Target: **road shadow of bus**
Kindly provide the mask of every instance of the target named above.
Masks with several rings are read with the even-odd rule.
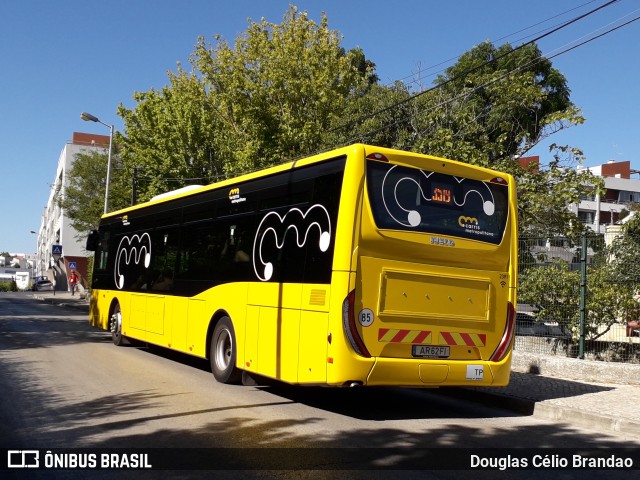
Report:
[[[292,385],[258,375],[244,373],[243,384],[237,388],[257,388],[287,400],[352,418],[375,421],[438,418],[449,418],[452,412],[466,418],[529,416],[533,414],[536,403],[554,399],[564,399],[613,390],[609,386],[517,372],[512,372],[510,384],[505,387],[452,387],[430,388],[400,387],[348,387],[342,388]],[[151,354],[211,373],[211,368],[207,360],[155,346],[137,342],[134,346]],[[470,410],[468,402],[473,402],[474,408]]]
[[[256,388],[289,401],[345,416],[365,420],[391,420],[437,418],[449,418],[453,409],[457,414],[470,418],[496,416],[496,410],[483,409],[480,405],[478,411],[471,412],[465,401],[444,397],[438,394],[438,389],[430,389],[391,387],[367,387],[339,388],[319,386],[309,386],[293,385],[257,375],[244,373],[243,384],[236,388]],[[150,354],[211,373],[209,361],[156,346],[139,343],[135,347]],[[511,411],[499,412],[499,416],[512,416]],[[211,375],[211,382],[215,381]]]
[[[438,394],[438,389],[430,389],[391,387],[352,387],[338,388],[330,387],[293,385],[258,375],[244,373],[243,378],[244,385],[240,385],[236,388],[256,388],[290,401],[353,418],[365,420],[391,420],[437,418],[449,418],[453,409],[458,414],[471,418],[475,417],[496,416],[496,411],[485,409],[481,412],[472,413],[462,399],[446,398]],[[136,347],[150,354],[204,371],[211,372],[209,361],[152,345],[137,343]],[[514,414],[506,411],[500,413],[500,416],[509,416]],[[211,381],[215,382],[212,375]]]
[[[532,375],[513,372],[512,376],[516,378],[513,387],[444,387],[440,388],[364,387],[349,389],[334,389],[318,387],[300,387],[271,382],[269,387],[270,393],[316,408],[363,420],[403,420],[433,418],[449,418],[452,413],[463,418],[494,418],[533,415],[536,403],[554,399],[567,399],[583,395],[613,390],[611,387],[560,379],[536,377]],[[544,382],[544,386],[540,386],[540,381]],[[474,405],[471,409],[469,402]]]

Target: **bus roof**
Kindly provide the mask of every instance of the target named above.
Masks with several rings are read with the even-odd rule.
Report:
[[[353,144],[348,146],[320,153],[312,156],[294,160],[281,164],[260,169],[252,172],[229,178],[203,186],[195,185],[190,185],[154,196],[151,200],[132,206],[110,212],[102,216],[102,219],[147,207],[151,205],[163,203],[171,200],[225,187],[234,185],[238,183],[298,168],[334,157],[337,155],[344,154],[351,150],[354,151],[368,147],[362,144]]]

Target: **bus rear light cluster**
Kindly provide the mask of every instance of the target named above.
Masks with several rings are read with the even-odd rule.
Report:
[[[352,290],[347,296],[343,302],[342,311],[343,327],[350,345],[358,355],[368,358],[372,357],[371,356],[364,344],[357,330],[354,309],[355,298],[356,294],[355,290]]]
[[[388,158],[382,154],[378,153],[372,153],[366,156],[367,159],[380,161],[389,162]]]
[[[507,316],[505,329],[501,341],[491,357],[490,361],[497,362],[502,361],[510,350],[510,346],[514,336],[516,319],[516,314],[514,306],[511,302],[508,302],[507,311]]]
[[[504,178],[500,177],[496,177],[492,179],[491,178],[490,183],[495,183],[505,185],[507,184],[507,182]]]

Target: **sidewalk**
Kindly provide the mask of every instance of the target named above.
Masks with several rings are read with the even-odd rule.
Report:
[[[511,379],[509,386],[484,388],[475,387],[461,388],[441,388],[441,394],[473,401],[579,427],[606,432],[616,432],[640,439],[640,364],[631,364],[582,360],[557,356],[537,355],[522,353],[514,350]],[[88,313],[89,301],[78,294],[73,296],[67,292],[34,292],[33,297],[51,304],[81,309]]]
[[[487,405],[499,407],[540,418],[602,432],[616,432],[640,439],[640,364],[589,361],[557,356],[528,354],[514,351],[510,384],[506,387],[443,389],[443,393],[459,398],[472,399]]]
[[[55,295],[53,291],[41,291],[37,292],[33,292],[33,297],[44,302],[60,306],[66,306],[86,310],[88,314],[89,306],[88,296],[86,299],[84,292],[73,295],[67,291],[55,291]]]

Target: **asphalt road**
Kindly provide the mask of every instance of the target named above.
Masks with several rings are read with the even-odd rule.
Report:
[[[445,470],[427,473],[435,448],[455,448],[454,457],[464,463],[475,449],[492,448],[515,454],[545,447],[550,455],[562,448],[587,449],[629,447],[629,440],[612,434],[582,430],[474,403],[471,392],[468,401],[443,396],[435,390],[385,388],[367,389],[304,388],[278,384],[231,386],[216,383],[206,361],[144,345],[115,347],[108,333],[91,328],[84,312],[42,303],[25,293],[2,293],[0,299],[0,447],[14,449],[48,449],[163,448],[166,455],[162,462],[185,453],[177,449],[206,449],[222,469],[214,478],[249,478],[237,469],[252,470],[251,478],[389,478],[389,469],[403,469],[402,478],[460,478],[460,472]],[[128,478],[121,472],[92,472],[91,478]],[[528,470],[525,478],[549,478],[549,470]],[[588,472],[562,471],[562,478],[589,478]],[[495,478],[495,471],[477,470],[472,478]],[[600,473],[596,478],[619,478],[619,470]],[[200,472],[183,472],[175,478],[199,478]],[[523,478],[520,471],[499,472],[508,476],[502,478]],[[134,473],[155,479],[158,472]],[[625,479],[635,474],[625,472]]]

